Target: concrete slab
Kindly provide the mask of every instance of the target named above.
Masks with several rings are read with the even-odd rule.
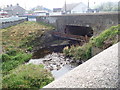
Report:
[[[90,59],[84,63],[80,65],[74,69],[67,73],[65,75],[49,84],[43,88],[117,88],[118,86],[118,79],[119,81],[118,74],[118,60],[120,60],[120,56],[118,56],[118,44],[116,44],[107,49]],[[119,43],[120,45],[120,42]]]

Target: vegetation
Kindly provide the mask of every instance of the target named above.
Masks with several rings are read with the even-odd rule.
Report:
[[[33,55],[21,52],[18,52],[14,50],[12,51],[10,51],[5,54],[3,54],[1,55],[2,59],[2,68],[3,72],[2,70],[3,75],[5,75],[9,74],[9,71],[24,63],[28,61],[31,57]]]
[[[44,69],[43,65],[37,65],[29,64],[27,65],[21,65],[15,69],[11,70],[10,73],[11,74],[5,75],[7,76],[3,77],[3,88],[18,88],[22,89],[26,88],[37,89],[41,88],[46,85],[52,81],[53,81],[52,75],[46,70]]]
[[[34,46],[36,44],[29,43],[37,37],[35,36],[39,36],[39,37],[44,33],[47,31],[48,31],[50,30],[54,28],[51,26],[46,26],[46,25],[34,22],[23,22],[25,23],[18,24],[18,25],[3,29],[0,30],[1,32],[2,30],[2,44],[3,50],[4,52],[9,51],[9,50],[14,49],[22,51],[27,51],[27,49],[31,50]]]
[[[106,3],[102,3],[102,4],[95,7],[95,9],[98,9],[100,11],[120,11],[120,9],[119,2],[104,2]]]
[[[120,25],[116,25],[118,26],[113,26],[110,28],[104,31],[99,35],[96,37],[92,37],[89,42],[83,45],[84,46],[80,46],[74,47],[76,46],[71,46],[71,48],[66,47],[65,49],[64,47],[63,53],[67,56],[73,57],[75,60],[81,60],[85,61],[90,58],[92,57],[92,48],[96,47],[103,50],[109,47],[110,46],[111,46],[119,41],[118,39],[118,35],[120,35]]]
[[[35,45],[38,45],[34,43],[31,42],[36,39],[37,35],[39,37],[45,33],[46,32],[53,29],[53,27],[38,23],[34,22],[30,22],[26,21],[26,22],[13,26],[4,29],[0,29],[0,33],[2,33],[2,37],[0,39],[0,43],[2,43],[2,47],[3,51],[1,55],[0,54],[0,59],[2,59],[2,63],[0,65],[2,65],[3,83],[3,88],[38,88],[42,87],[47,84],[53,80],[51,75],[47,71],[42,68],[44,67],[33,65],[21,65],[24,64],[32,57],[32,54],[30,53]],[[38,77],[36,76],[39,75]],[[36,69],[37,68],[39,69]],[[36,75],[33,75],[34,74]]]

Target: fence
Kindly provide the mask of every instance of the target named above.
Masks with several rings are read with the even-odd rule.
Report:
[[[27,21],[27,18],[25,17],[11,17],[7,18],[0,18],[0,29],[9,27],[15,25],[16,25],[25,21]]]

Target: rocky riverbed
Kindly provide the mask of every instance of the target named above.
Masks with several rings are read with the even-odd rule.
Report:
[[[45,58],[34,59],[28,60],[30,61],[26,64],[31,64],[29,63],[40,65],[38,64],[43,64],[47,70],[51,71],[55,79],[56,78],[57,78],[61,76],[67,72],[71,70],[77,66],[78,64],[75,62],[76,61],[69,58],[67,58],[61,53],[53,53],[55,52],[52,53],[45,56],[43,57]]]

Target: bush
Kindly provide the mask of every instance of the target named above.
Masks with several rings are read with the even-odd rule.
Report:
[[[50,72],[49,72],[43,68],[43,65],[36,65],[31,64],[27,65],[22,65],[11,71],[10,70],[10,74],[9,74],[4,77],[3,78],[3,88],[8,88],[6,89],[11,88],[19,88],[23,89],[24,88],[32,88],[37,89],[41,88],[46,85],[53,81],[54,80]]]
[[[85,60],[91,58],[91,45],[89,44],[85,44],[85,45],[81,47],[79,46],[75,47],[73,46],[69,49],[64,49],[63,52],[66,56],[68,56],[72,57],[76,60]]]

